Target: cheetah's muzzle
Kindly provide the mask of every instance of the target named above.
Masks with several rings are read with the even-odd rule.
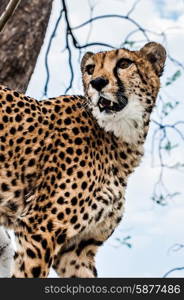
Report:
[[[101,96],[99,99],[98,104],[100,111],[101,112],[105,111],[107,113],[119,112],[120,111],[127,105],[128,101],[128,99],[124,96],[122,96],[118,103],[113,102],[108,99],[105,98]]]

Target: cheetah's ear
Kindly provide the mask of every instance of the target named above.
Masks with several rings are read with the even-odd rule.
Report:
[[[85,65],[88,59],[94,55],[94,53],[90,52],[86,52],[88,53],[85,53],[81,61],[81,68],[82,74],[84,71]]]
[[[148,59],[148,60],[152,65],[154,69],[156,74],[160,77],[162,75],[164,68],[166,57],[166,51],[164,47],[160,44],[155,42],[148,42],[144,47],[140,49],[140,53]]]

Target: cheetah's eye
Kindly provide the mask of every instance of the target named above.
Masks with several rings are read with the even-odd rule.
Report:
[[[86,66],[85,71],[89,74],[87,75],[92,75],[94,71],[95,65],[94,64],[90,64]]]
[[[118,68],[125,69],[129,67],[133,62],[134,61],[130,61],[132,60],[126,58],[122,58],[118,63]]]

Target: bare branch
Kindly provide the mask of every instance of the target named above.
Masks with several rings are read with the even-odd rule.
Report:
[[[146,32],[145,28],[144,28],[138,23],[133,19],[127,15],[110,14],[106,15],[103,15],[97,16],[88,20],[81,24],[70,29],[75,30],[76,30],[85,26],[95,21],[109,18],[123,19],[127,20],[135,26],[136,26],[136,28],[140,30],[148,42],[149,40],[149,38]]]
[[[8,4],[4,12],[0,18],[0,32],[1,32],[11,16],[12,16],[18,5],[20,4],[21,0],[11,0]]]
[[[169,277],[167,276],[174,272],[176,271],[180,271],[184,270],[184,267],[178,267],[171,269],[171,270],[164,274],[163,278]]]
[[[63,12],[63,8],[60,12],[58,19],[57,18],[56,23],[53,31],[50,37],[48,45],[45,56],[45,61],[46,75],[46,79],[44,87],[44,95],[42,96],[47,96],[48,91],[48,87],[50,76],[48,60],[48,58],[52,44],[52,42],[55,36],[59,25],[62,18]]]
[[[127,16],[131,16],[129,15],[134,11],[136,7],[139,3],[141,0],[136,0],[133,5],[130,9],[128,13],[127,12]]]

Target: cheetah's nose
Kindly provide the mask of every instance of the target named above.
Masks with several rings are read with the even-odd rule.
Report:
[[[98,91],[101,91],[109,82],[109,80],[102,77],[98,77],[96,78],[92,80],[91,80],[90,84],[91,82],[92,87]]]

